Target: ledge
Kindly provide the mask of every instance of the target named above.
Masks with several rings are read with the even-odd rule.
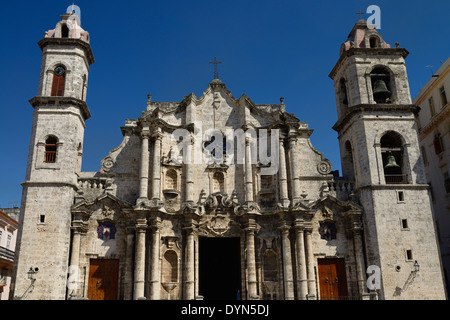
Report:
[[[340,56],[336,64],[328,76],[333,80],[336,75],[337,71],[340,67],[344,60],[348,57],[355,55],[401,55],[404,59],[410,54],[407,50],[403,48],[352,48],[347,51],[343,52]]]
[[[385,112],[396,112],[413,113],[416,117],[420,111],[420,107],[412,104],[360,104],[355,106],[349,107],[347,111],[335,124],[332,128],[338,132],[343,128],[345,124],[347,124],[353,116],[365,112],[378,112],[376,111]]]
[[[48,45],[63,45],[67,46],[68,45],[77,46],[81,48],[86,51],[86,57],[88,61],[89,65],[93,64],[95,61],[90,44],[80,39],[66,38],[42,38],[38,43],[39,46],[42,51],[44,51],[44,48]]]
[[[55,96],[37,96],[29,100],[29,102],[32,106],[34,108],[41,106],[45,106],[47,107],[52,106],[56,106],[73,105],[79,107],[81,111],[84,120],[90,119],[91,115],[89,109],[85,101],[73,97]]]

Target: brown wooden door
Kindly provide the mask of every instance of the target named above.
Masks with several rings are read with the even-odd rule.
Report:
[[[117,300],[118,286],[119,263],[119,259],[91,259],[90,262],[89,272],[88,293],[88,300]]]
[[[318,259],[318,265],[319,281],[321,300],[340,300],[348,298],[347,288],[347,284],[345,270],[345,263],[344,259],[336,258],[329,258],[325,259]]]

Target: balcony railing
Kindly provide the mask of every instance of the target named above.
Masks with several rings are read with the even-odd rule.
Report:
[[[407,175],[405,174],[406,175],[399,174],[401,175],[385,175],[385,180],[386,184],[407,184],[408,182]]]
[[[45,150],[44,155],[45,153],[44,162],[49,163],[55,163],[56,161],[56,151],[46,151]]]
[[[0,258],[5,258],[9,260],[14,260],[14,251],[12,251],[4,247],[0,247]]]

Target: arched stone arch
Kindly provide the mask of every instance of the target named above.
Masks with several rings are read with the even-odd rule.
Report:
[[[375,104],[377,103],[374,98],[373,89],[374,85],[377,80],[382,80],[382,77],[386,84],[387,88],[390,92],[389,103],[394,103],[398,100],[396,80],[397,80],[397,75],[393,72],[391,68],[385,65],[380,64],[376,64],[368,67],[365,72],[366,83],[366,87],[368,96],[369,104]]]

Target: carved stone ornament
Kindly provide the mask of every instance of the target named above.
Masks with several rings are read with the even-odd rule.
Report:
[[[325,175],[330,173],[332,168],[331,163],[327,160],[323,160],[317,165],[317,169],[319,173]]]
[[[102,208],[101,214],[104,219],[112,219],[114,214],[114,210],[109,207],[110,206],[104,205],[103,210]]]
[[[115,163],[113,158],[109,156],[107,156],[101,160],[101,166],[104,172],[108,172],[114,165]]]

